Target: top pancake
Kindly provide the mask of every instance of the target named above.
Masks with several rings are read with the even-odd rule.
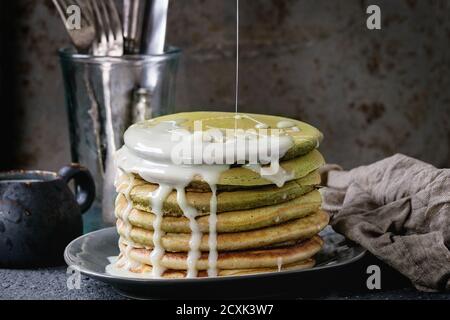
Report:
[[[227,112],[200,112],[195,112],[177,113],[156,118],[148,121],[149,126],[166,121],[177,121],[182,128],[192,132],[194,131],[194,121],[201,121],[202,127],[206,130],[211,128],[224,129],[232,129],[236,128],[245,130],[254,129],[257,124],[266,124],[269,135],[272,129],[277,129],[281,130],[292,138],[293,146],[283,155],[282,160],[289,160],[305,154],[318,147],[323,138],[323,134],[316,128],[306,123],[293,119],[278,116],[244,113],[238,113],[238,120],[235,113]],[[278,128],[277,124],[290,122],[294,126],[287,128]]]
[[[126,172],[135,174],[150,182],[156,183],[163,180],[170,180],[171,184],[189,184],[186,190],[210,191],[210,182],[216,185],[218,190],[231,190],[243,188],[266,186],[273,184],[280,185],[287,181],[296,180],[303,177],[322,166],[325,162],[322,156],[316,149],[322,139],[322,134],[315,128],[303,122],[283,117],[253,114],[217,112],[190,112],[169,115],[142,122],[130,127],[124,135],[125,146],[117,152],[116,157],[119,168]],[[281,169],[274,174],[261,174],[261,166],[270,166],[276,169],[278,159]],[[199,132],[205,140],[206,146],[200,141],[196,147],[192,146]],[[211,136],[211,129],[219,130],[218,136]],[[191,163],[198,154],[201,162]],[[181,136],[188,137],[186,141],[178,141]],[[178,163],[183,158],[187,163]],[[222,151],[212,151],[215,147]],[[228,138],[230,130],[232,138]],[[185,146],[186,150],[180,152]],[[250,162],[249,166],[244,164]]]

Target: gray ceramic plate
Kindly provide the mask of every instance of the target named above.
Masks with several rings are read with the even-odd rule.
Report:
[[[127,297],[160,299],[173,298],[213,298],[276,297],[289,295],[304,296],[316,291],[326,290],[333,286],[333,279],[339,279],[339,272],[364,256],[365,250],[358,246],[350,245],[344,237],[334,232],[330,226],[320,233],[325,242],[324,248],[316,257],[317,264],[314,268],[303,270],[294,270],[251,275],[210,278],[188,279],[146,279],[119,277],[110,275],[105,272],[105,267],[109,264],[108,257],[118,255],[118,235],[115,228],[108,228],[96,231],[77,238],[68,245],[65,251],[65,260],[68,265],[76,266],[83,274],[111,285],[118,291]]]

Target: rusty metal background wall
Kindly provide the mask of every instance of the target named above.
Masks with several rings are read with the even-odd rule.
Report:
[[[399,151],[442,167],[450,164],[450,1],[386,0],[382,1],[346,0],[241,0],[241,86],[240,111],[283,115],[303,120],[320,128],[326,134],[322,149],[328,161],[340,163],[347,168],[374,161]],[[13,5],[0,4],[0,22],[12,21],[15,35],[0,43],[0,50],[10,53],[2,56],[2,107],[1,125],[4,139],[1,165],[3,169],[13,167],[56,169],[70,160],[62,81],[56,54],[57,48],[67,45],[68,40],[50,0],[19,0]],[[235,0],[172,0],[171,4],[168,31],[169,42],[183,48],[184,56],[179,77],[177,110],[234,110]],[[382,30],[370,31],[366,28],[366,6],[378,3],[382,12]]]

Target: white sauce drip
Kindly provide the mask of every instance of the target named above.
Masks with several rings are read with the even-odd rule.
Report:
[[[153,162],[153,166],[158,163],[158,167],[172,164],[173,166],[192,165],[209,167],[214,164],[230,164],[230,160],[249,161],[267,163],[280,158],[290,149],[293,143],[292,139],[288,134],[272,135],[267,130],[266,134],[258,134],[256,130],[240,131],[229,130],[228,132],[215,128],[202,128],[203,132],[189,132],[181,127],[174,121],[168,121],[155,124],[150,123],[133,125],[124,134],[125,146],[135,157]],[[258,125],[266,126],[247,115],[238,115],[242,118],[250,119]],[[123,153],[122,148],[118,153]]]
[[[277,123],[277,128],[282,129],[290,128],[295,126],[295,123],[291,121],[287,120],[282,120]]]
[[[132,272],[119,266],[120,265],[118,260],[119,260],[117,256],[112,256],[114,257],[108,257],[109,265],[107,265],[105,269],[106,273],[119,277],[134,278],[144,278],[142,279],[148,278],[148,274]]]
[[[125,226],[125,233],[126,239],[130,239],[130,235],[132,227],[130,223],[129,222],[129,214],[131,213],[132,207],[132,203],[130,195],[131,190],[133,186],[134,180],[135,180],[134,175],[130,174],[128,174],[129,182],[128,180],[128,185],[124,193],[127,202],[127,206],[123,213],[123,222]]]
[[[282,269],[283,264],[283,260],[282,257],[278,257],[277,260],[278,271],[279,273]]]
[[[256,129],[268,129],[269,127],[270,126],[264,123],[257,123],[255,126]]]
[[[201,241],[202,235],[196,219],[198,213],[196,209],[188,204],[186,197],[185,190],[184,186],[177,188],[177,201],[184,214],[184,216],[188,218],[191,231],[191,238],[189,244],[190,249],[188,253],[187,262],[187,278],[193,278],[197,276],[197,262],[202,254],[199,249]]]
[[[278,166],[278,170],[277,172],[273,174],[270,170],[266,170],[269,168],[264,168],[259,164],[248,164],[244,166],[244,167],[249,169],[259,174],[264,178],[270,181],[275,184],[279,187],[281,187],[288,181],[292,180],[295,176],[294,172],[289,173],[280,166],[278,165],[280,164],[275,164],[275,166]],[[273,163],[272,161],[272,165],[274,165],[274,161]]]
[[[177,193],[177,201],[185,216],[189,219],[191,231],[190,248],[188,255],[187,266],[188,264],[187,277],[196,277],[197,273],[197,262],[201,254],[199,249],[202,236],[196,219],[197,215],[197,210],[188,204],[185,192],[185,188],[192,180],[195,175],[201,176],[209,185],[212,191],[212,197],[210,203],[210,215],[211,219],[209,240],[210,248],[208,273],[212,276],[217,274],[216,266],[217,262],[217,252],[216,215],[217,202],[216,195],[216,185],[221,173],[230,167],[227,165],[203,165],[181,166],[165,162],[158,162],[141,158],[137,156],[125,145],[117,154],[117,160],[120,167],[125,171],[137,174],[147,181],[160,184],[159,188],[152,196],[152,211],[156,216],[153,227],[154,231],[153,237],[154,247],[152,254],[153,276],[156,277],[161,276],[164,270],[159,263],[164,254],[160,239],[164,234],[161,230],[161,223],[163,214],[161,205],[172,189],[176,189]],[[163,192],[161,188],[165,189]]]
[[[189,220],[191,232],[187,262],[187,277],[196,277],[198,273],[197,264],[201,256],[200,247],[202,236],[196,218],[199,212],[187,202],[185,189],[196,176],[200,176],[210,187],[211,191],[208,244],[209,248],[208,265],[208,277],[217,276],[217,261],[218,257],[217,246],[217,185],[221,173],[229,169],[229,164],[218,164],[213,160],[225,161],[229,159],[229,154],[215,155],[206,159],[206,164],[176,164],[171,161],[171,153],[174,147],[179,146],[180,140],[172,139],[174,133],[189,142],[198,137],[198,133],[190,133],[178,125],[183,121],[169,121],[156,124],[137,124],[130,127],[124,135],[125,145],[116,154],[116,160],[118,167],[130,177],[129,184],[124,193],[127,202],[127,206],[122,216],[125,226],[125,237],[129,239],[131,227],[127,218],[132,209],[132,202],[129,195],[133,182],[134,174],[151,183],[159,184],[159,188],[151,194],[151,209],[156,217],[153,223],[153,242],[154,246],[150,257],[152,265],[152,277],[156,278],[162,276],[166,269],[160,264],[165,252],[161,242],[164,233],[161,227],[163,216],[163,202],[174,189],[177,193],[177,202],[183,213]],[[267,157],[258,159],[262,163],[270,163],[270,167],[262,167],[258,164],[246,166],[281,187],[286,181],[293,179],[293,174],[286,172],[279,164],[279,160],[292,145],[292,139],[288,136],[281,136],[277,157],[266,152]],[[115,267],[125,264],[124,273],[134,267],[134,262],[130,259],[129,254],[134,245],[129,242],[119,261],[115,263]],[[214,143],[236,145],[234,138],[229,141],[218,141],[214,139],[206,139],[200,136],[204,143],[203,149]],[[231,147],[232,153],[243,152],[248,160],[255,149],[237,150]],[[270,139],[270,136],[255,136],[248,138],[249,141],[261,139]],[[255,120],[259,126],[265,125]],[[110,271],[117,273],[111,266]],[[242,115],[241,118],[250,116]],[[268,143],[267,148],[272,144]],[[123,238],[122,242],[127,243]]]
[[[210,204],[209,229],[209,234],[208,243],[209,247],[208,266],[208,276],[213,277],[217,276],[217,261],[218,257],[217,246],[217,197],[216,192],[217,194],[217,189],[216,185],[210,185],[212,193]]]
[[[164,236],[165,232],[161,230],[161,226],[163,217],[163,203],[164,201],[173,189],[171,186],[160,184],[159,188],[151,193],[151,205],[152,211],[156,217],[153,223],[153,243],[154,247],[151,253],[150,258],[152,265],[152,276],[155,278],[159,278],[164,274],[165,268],[161,264],[161,260],[165,253],[165,251],[162,245],[161,240],[162,236]]]
[[[122,257],[115,262],[114,264],[119,265],[123,265],[121,268],[126,271],[142,266],[142,264],[134,260],[130,257],[130,253],[133,248],[139,248],[140,246],[128,240],[121,237],[120,236],[119,243],[119,244],[122,243],[126,245],[125,249],[122,253]]]

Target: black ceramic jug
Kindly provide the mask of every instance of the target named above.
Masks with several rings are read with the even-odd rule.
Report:
[[[69,242],[82,234],[83,225],[81,214],[88,210],[95,197],[95,187],[92,176],[87,169],[76,164],[72,164],[61,169],[58,174],[52,172],[36,171],[15,171],[0,173],[0,267],[15,268],[23,268],[58,265],[63,263],[63,251]],[[76,187],[76,197],[71,190],[68,184],[73,179]]]

